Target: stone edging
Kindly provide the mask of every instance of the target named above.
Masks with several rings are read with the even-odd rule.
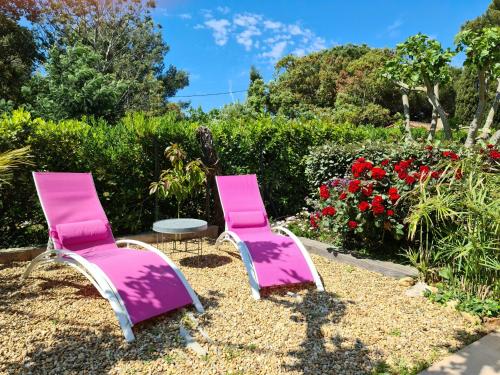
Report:
[[[349,254],[342,253],[333,251],[333,253],[327,250],[333,246],[318,241],[302,237],[299,237],[302,242],[309,252],[338,262],[351,265],[365,269],[398,279],[406,277],[418,277],[418,272],[415,268],[408,266],[385,261],[362,258],[357,258]]]

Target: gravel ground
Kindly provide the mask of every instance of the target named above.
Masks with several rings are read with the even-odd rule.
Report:
[[[479,337],[482,331],[481,326],[459,313],[430,302],[423,298],[411,298],[404,295],[405,288],[395,280],[367,271],[312,256],[325,285],[326,292],[318,293],[312,288],[277,289],[268,291],[260,302],[252,299],[244,267],[237,254],[229,246],[217,251],[207,243],[201,261],[195,257],[176,254],[173,258],[183,271],[205,306],[206,313],[197,317],[198,325],[211,339],[206,340],[189,319],[187,312],[195,309],[176,311],[135,326],[136,341],[128,345],[124,340],[111,308],[85,278],[69,267],[45,266],[35,271],[23,288],[19,278],[28,263],[22,262],[0,266],[0,373],[78,374],[82,373],[141,374],[356,374],[371,373],[382,362],[397,370],[423,363],[433,362]],[[201,357],[185,347],[178,332],[183,323],[208,353]]]

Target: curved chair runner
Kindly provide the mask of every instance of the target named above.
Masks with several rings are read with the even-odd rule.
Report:
[[[54,249],[49,249],[34,259],[28,267],[23,276],[24,281],[37,265],[53,262],[68,265],[76,269],[86,276],[102,296],[109,301],[127,341],[134,341],[132,326],[139,322],[172,310],[188,305],[193,304],[200,313],[204,311],[198,298],[179,269],[166,255],[151,245],[135,240],[123,240],[115,241],[109,223],[98,198],[91,173],[34,172],[33,176],[38,194],[49,228],[49,236],[54,245]],[[131,245],[140,247],[146,251],[127,248]],[[117,245],[125,245],[124,249]]]
[[[323,291],[324,287],[316,269],[305,247],[295,235],[287,229],[282,227],[271,228],[260,193],[257,180],[255,175],[241,175],[237,176],[217,176],[216,180],[226,224],[226,230],[218,237],[216,244],[216,248],[223,242],[230,242],[239,250],[247,272],[253,297],[260,300],[260,288],[283,285],[314,282],[319,291]]]

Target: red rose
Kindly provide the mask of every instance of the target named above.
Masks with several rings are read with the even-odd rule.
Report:
[[[385,209],[383,205],[383,200],[382,196],[378,195],[374,197],[372,201],[372,212],[376,215],[378,215],[384,213]]]
[[[386,173],[386,171],[385,170],[381,168],[376,167],[371,170],[371,177],[376,180],[380,180],[385,177]]]
[[[323,208],[322,213],[325,216],[332,216],[336,214],[336,210],[335,208],[331,206],[326,206],[328,207]]]
[[[388,189],[388,193],[389,195],[396,194],[398,193],[398,189],[396,187],[392,187]]]
[[[408,172],[407,174],[406,170],[401,170],[403,171],[398,172],[398,177],[402,180],[406,179],[407,175],[408,177]]]
[[[390,209],[388,209],[386,213],[388,217],[389,216],[393,216],[394,215],[394,211]]]
[[[368,170],[370,170],[373,168],[373,164],[370,162],[365,162],[365,158],[361,158],[357,159],[357,162],[352,165],[351,170],[353,174],[353,176],[357,178],[358,177],[363,173]]]
[[[460,168],[456,170],[455,175],[455,179],[459,180],[462,179],[463,175],[462,171]]]
[[[441,154],[445,157],[449,158],[454,161],[459,159],[459,156],[455,153],[452,151],[445,151]]]
[[[349,192],[353,193],[357,192],[360,188],[360,185],[361,181],[359,180],[351,180],[348,187]]]
[[[327,199],[330,197],[330,193],[328,187],[325,185],[321,185],[320,188],[320,196],[321,198],[326,200]]]
[[[392,187],[388,189],[389,200],[390,199],[392,203],[393,204],[394,204],[399,200],[400,196],[398,193],[398,189],[396,187]]]
[[[425,165],[422,165],[419,167],[419,171],[423,174],[421,175],[425,175],[429,173],[430,169],[430,167]]]
[[[366,159],[364,157],[360,157],[357,159],[355,160],[360,163],[364,163]]]
[[[348,222],[348,227],[352,230],[356,228],[357,228],[358,224],[356,221],[351,220],[351,221]]]
[[[487,147],[489,149],[493,149],[494,147],[494,145],[492,144],[488,144]]]
[[[431,173],[431,177],[434,179],[438,179],[440,178],[442,173],[444,172],[441,171],[434,171]]]
[[[382,166],[386,166],[388,165],[390,161],[389,159],[386,159],[382,161],[381,164]]]
[[[416,178],[412,176],[407,176],[405,179],[405,183],[409,185],[411,185],[416,182]]]
[[[400,196],[398,193],[394,193],[389,195],[389,199],[391,200],[392,204],[394,204],[399,200]]]
[[[425,147],[426,150],[431,151],[433,150],[433,146],[429,145]]]
[[[489,157],[493,159],[500,159],[500,152],[496,150],[492,149],[489,152]]]
[[[375,215],[379,215],[384,213],[385,209],[383,205],[381,204],[372,204],[372,211]]]
[[[359,210],[362,212],[363,212],[369,209],[370,208],[370,204],[369,203],[365,201],[361,201],[358,205]]]
[[[310,218],[310,223],[311,227],[316,228],[314,229],[318,228],[318,225],[316,219],[318,218],[316,213],[315,215],[311,215]]]
[[[414,160],[410,159],[407,159],[409,160],[405,160],[401,161],[395,165],[395,171],[398,172],[402,171],[406,171],[412,162]]]
[[[371,196],[371,195],[373,191],[373,184],[370,184],[368,185],[364,188],[362,190],[362,194],[366,196],[367,197]]]
[[[342,192],[339,196],[339,200],[343,200],[347,197],[347,193],[346,192]]]

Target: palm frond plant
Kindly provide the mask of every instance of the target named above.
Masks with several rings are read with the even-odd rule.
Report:
[[[3,185],[8,184],[12,176],[12,170],[22,165],[27,165],[31,164],[29,160],[29,147],[24,147],[22,148],[16,149],[0,153],[0,187]]]
[[[150,188],[150,194],[157,194],[163,199],[171,197],[175,198],[177,205],[177,217],[180,217],[182,204],[190,197],[201,189],[206,184],[206,177],[205,168],[201,160],[197,159],[186,163],[186,153],[179,144],[173,144],[166,148],[165,153],[166,158],[170,161],[172,167],[161,172],[159,181],[151,183]]]
[[[500,296],[500,209],[500,175],[497,170],[484,162],[484,158],[479,155],[470,153],[458,163],[445,165],[442,179],[433,186],[424,181],[406,198],[413,201],[407,221],[409,232],[409,238],[418,243],[418,249],[407,252],[407,257],[419,270],[425,272],[424,278],[432,281],[443,280],[452,287],[483,299]]]

